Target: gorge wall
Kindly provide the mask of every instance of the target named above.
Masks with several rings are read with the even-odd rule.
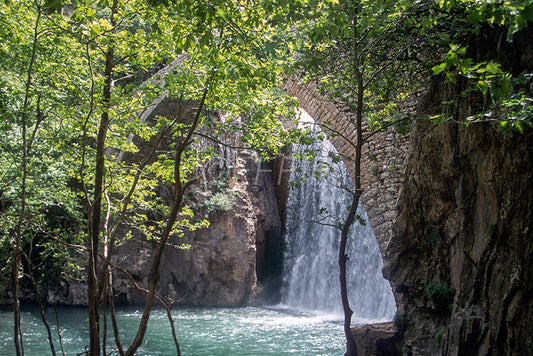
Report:
[[[209,214],[210,227],[188,232],[181,238],[172,238],[164,253],[160,269],[160,280],[157,292],[159,296],[173,300],[177,305],[223,306],[227,307],[243,305],[253,301],[254,297],[262,292],[258,287],[258,275],[268,281],[268,273],[256,269],[264,266],[259,259],[266,254],[267,240],[279,238],[282,229],[277,206],[272,179],[267,167],[260,168],[261,162],[255,155],[244,151],[228,150],[220,146],[219,159],[211,163],[211,172],[221,180],[228,183],[227,193],[235,196],[235,202],[228,211],[214,209]],[[140,286],[148,286],[154,250],[157,242],[147,240],[141,236],[136,236],[124,244],[117,247],[111,259],[113,263],[126,269]],[[58,290],[50,289],[46,293],[48,303],[57,303],[71,305],[87,305],[87,286],[84,280],[73,279],[66,282],[62,282]],[[118,304],[143,304],[146,296],[132,287],[129,277],[116,270],[113,274],[113,284],[115,300]],[[197,185],[190,191],[188,204],[205,202],[205,189]],[[163,196],[169,195],[168,187],[161,185],[157,194]],[[30,287],[23,294],[27,300],[32,300],[34,296]],[[189,244],[188,248],[179,248],[183,244]]]
[[[465,125],[468,116],[475,112],[478,98],[474,96],[460,96],[468,83],[460,80],[450,84],[436,77],[418,108],[419,112],[438,112],[438,105],[447,99],[453,102],[445,114],[454,118],[443,125],[436,126],[423,119],[418,120],[412,133],[391,241],[383,251],[384,275],[394,288],[398,309],[397,324],[403,328],[403,352],[418,355],[533,355],[533,314],[533,242],[531,238],[533,193],[533,131],[527,127],[523,133],[502,129],[489,120]],[[489,29],[471,42],[471,56],[492,57],[515,75],[532,72],[533,46],[530,40],[533,32],[530,27],[514,37],[513,42],[506,41],[501,29]]]
[[[210,227],[188,233],[176,243],[190,244],[190,248],[184,249],[166,247],[160,272],[160,287],[158,292],[161,296],[170,297],[179,304],[210,306],[238,306],[248,303],[257,293],[257,256],[265,241],[265,236],[280,233],[281,227],[270,177],[266,174],[260,174],[256,182],[256,173],[260,163],[256,156],[246,152],[233,152],[235,165],[227,179],[229,181],[228,194],[235,194],[235,202],[229,211],[214,211],[209,214]],[[143,285],[148,285],[151,262],[151,254],[154,249],[151,243],[145,240],[137,239],[121,247],[117,252],[116,262],[124,264]],[[144,295],[127,286],[131,283],[123,274],[115,273],[114,286],[118,300],[128,304],[144,302]]]
[[[533,190],[531,186],[533,142],[531,132],[524,134],[501,131],[492,124],[481,124],[468,127],[452,123],[437,127],[427,122],[419,121],[413,134],[404,183],[398,206],[398,215],[391,242],[384,252],[384,274],[394,287],[401,322],[405,327],[404,348],[417,355],[524,355],[533,353],[533,340],[530,333],[533,327],[533,282],[533,243],[531,239]]]

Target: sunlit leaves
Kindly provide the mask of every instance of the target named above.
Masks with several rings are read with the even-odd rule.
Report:
[[[514,34],[527,26],[527,21],[533,21],[533,1],[529,0],[517,1],[498,1],[486,0],[482,1],[466,0],[454,1],[456,0],[440,0],[439,5],[442,9],[448,12],[459,9],[463,11],[470,26],[468,30],[479,34],[479,24],[486,23],[495,26],[504,26],[508,28],[508,34],[507,38],[510,42]]]
[[[375,130],[386,127],[385,122],[390,120],[395,110],[400,110],[400,106],[388,104],[404,100],[399,98],[402,93],[413,91],[423,83],[415,78],[423,76],[425,69],[420,60],[426,54],[417,41],[417,31],[421,31],[419,21],[413,21],[415,14],[425,11],[424,5],[411,1],[382,2],[374,1],[358,1],[339,3],[338,2],[318,2],[321,9],[316,11],[303,6],[300,11],[307,14],[307,21],[299,22],[300,30],[294,35],[297,45],[297,55],[298,75],[306,74],[307,80],[318,82],[320,92],[331,100],[342,102],[355,111],[357,96],[362,87],[363,103],[361,109]],[[359,78],[355,75],[355,65],[363,77]]]

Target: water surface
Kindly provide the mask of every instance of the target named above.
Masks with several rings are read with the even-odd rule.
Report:
[[[177,309],[173,312],[178,337],[183,355],[199,356],[292,355],[342,355],[344,351],[344,338],[340,316],[296,311],[279,307],[273,308],[245,307],[247,308],[222,308],[218,309],[206,308]],[[58,317],[66,354],[75,355],[83,351],[88,342],[88,329],[87,312],[86,308],[63,307],[58,309]],[[143,350],[138,355],[172,355],[176,354],[166,313],[162,310],[154,310],[151,316]],[[32,356],[51,355],[46,332],[37,309],[33,307],[24,307],[22,315],[25,355]],[[12,310],[8,308],[0,309],[0,355],[5,356],[14,355]],[[119,310],[118,319],[124,341],[132,339],[142,313],[142,309],[127,308]],[[56,352],[60,350],[57,341],[54,310],[50,308],[46,312],[52,326],[56,343]]]

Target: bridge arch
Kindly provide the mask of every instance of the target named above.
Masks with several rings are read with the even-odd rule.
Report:
[[[388,244],[392,235],[392,228],[396,215],[396,205],[402,183],[404,162],[408,154],[409,134],[404,135],[391,128],[385,131],[377,133],[367,140],[363,148],[363,153],[361,165],[363,194],[361,200],[372,225],[382,252]],[[301,107],[319,124],[328,126],[342,135],[333,136],[330,140],[341,155],[348,157],[355,157],[355,148],[352,143],[356,141],[354,118],[355,114],[343,105],[328,100],[320,95],[315,83],[309,83],[303,84],[294,79],[285,82],[282,88],[286,93],[298,99]],[[345,164],[353,180],[354,168],[354,162],[345,158]],[[415,110],[416,102],[409,106],[405,110]]]

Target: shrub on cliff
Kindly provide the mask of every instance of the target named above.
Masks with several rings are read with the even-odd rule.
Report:
[[[455,290],[449,287],[448,282],[443,282],[439,283],[430,283],[426,286],[425,291],[426,296],[433,305],[437,311],[441,312],[445,312],[450,310],[453,306],[453,302],[455,294]]]

